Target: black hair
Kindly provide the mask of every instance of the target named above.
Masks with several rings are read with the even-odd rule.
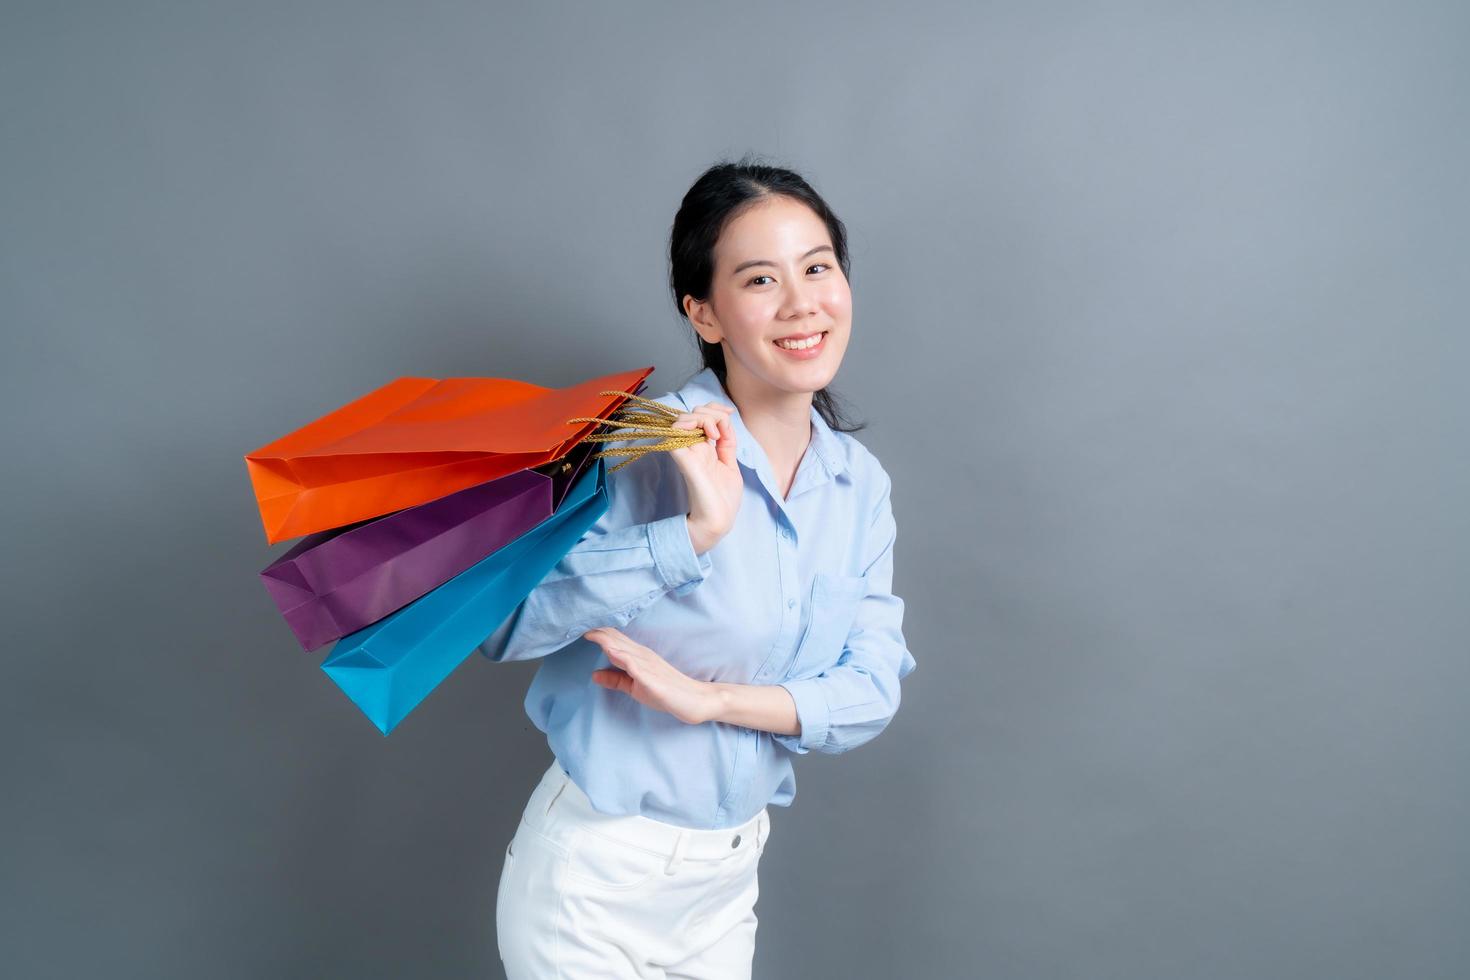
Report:
[[[715,245],[722,230],[732,219],[760,202],[781,195],[807,205],[827,226],[839,266],[846,277],[850,269],[845,226],[823,199],[801,175],[787,168],[760,163],[749,154],[738,161],[720,161],[705,171],[687,191],[672,224],[669,241],[670,285],[679,315],[689,321],[682,300],[686,294],[704,302],[710,294],[715,262]],[[854,423],[845,416],[834,392],[826,386],[813,394],[813,405],[832,429],[851,433],[865,428],[867,423]],[[727,370],[722,345],[708,343],[690,326],[705,366],[710,368],[725,388]]]

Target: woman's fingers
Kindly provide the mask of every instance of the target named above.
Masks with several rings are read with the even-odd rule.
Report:
[[[713,422],[721,418],[728,419],[734,410],[732,407],[712,402],[691,408],[685,415],[691,415],[709,419]]]
[[[698,427],[703,427],[704,421],[698,412],[690,411],[679,415],[671,424],[671,428],[688,429],[692,429]]]
[[[734,409],[730,406],[712,402],[706,406],[715,412],[714,419],[715,425],[713,430],[717,451],[723,442],[728,451],[721,453],[719,458],[723,462],[728,462],[733,458],[734,436],[733,424],[731,419]]]
[[[620,631],[612,627],[598,627],[583,633],[584,637],[599,645],[608,656],[620,666],[633,659],[637,644]]]
[[[632,675],[636,668],[631,655],[623,649],[613,635],[616,631],[609,628],[599,628],[587,632],[583,635],[599,645],[604,653],[619,673],[628,678],[628,684],[632,684]]]
[[[699,428],[703,430],[706,436],[706,441],[713,443],[717,441],[720,421],[720,417],[714,413],[699,411],[692,411],[681,415],[671,424],[672,428],[688,429]]]
[[[701,428],[704,432],[708,443],[717,446],[721,438],[729,436],[733,430],[730,427],[729,419],[734,410],[732,406],[726,405],[716,402],[710,402],[696,407],[687,412],[680,414],[671,424],[672,428],[686,429]]]
[[[621,670],[610,668],[602,668],[593,671],[593,676],[596,682],[607,688],[624,693],[631,693],[633,681],[630,675]]]
[[[719,423],[720,433],[720,438],[716,446],[717,456],[720,463],[729,464],[734,462],[736,455],[736,447],[733,426],[727,418]]]

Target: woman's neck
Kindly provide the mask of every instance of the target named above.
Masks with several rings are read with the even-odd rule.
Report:
[[[755,437],[769,460],[782,489],[783,498],[790,485],[812,437],[811,414],[814,393],[781,391],[765,386],[747,384],[745,378],[731,374],[726,380],[726,390],[735,404],[746,429]]]

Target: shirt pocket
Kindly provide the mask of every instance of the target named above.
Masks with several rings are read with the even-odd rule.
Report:
[[[791,674],[793,678],[819,674],[836,663],[843,651],[861,602],[868,590],[868,576],[819,573],[814,578],[809,599],[809,619],[807,628],[798,646]]]

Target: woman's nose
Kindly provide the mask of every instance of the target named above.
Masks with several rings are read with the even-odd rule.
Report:
[[[783,313],[787,315],[798,314],[809,314],[817,308],[814,291],[803,284],[788,287],[785,297]]]

